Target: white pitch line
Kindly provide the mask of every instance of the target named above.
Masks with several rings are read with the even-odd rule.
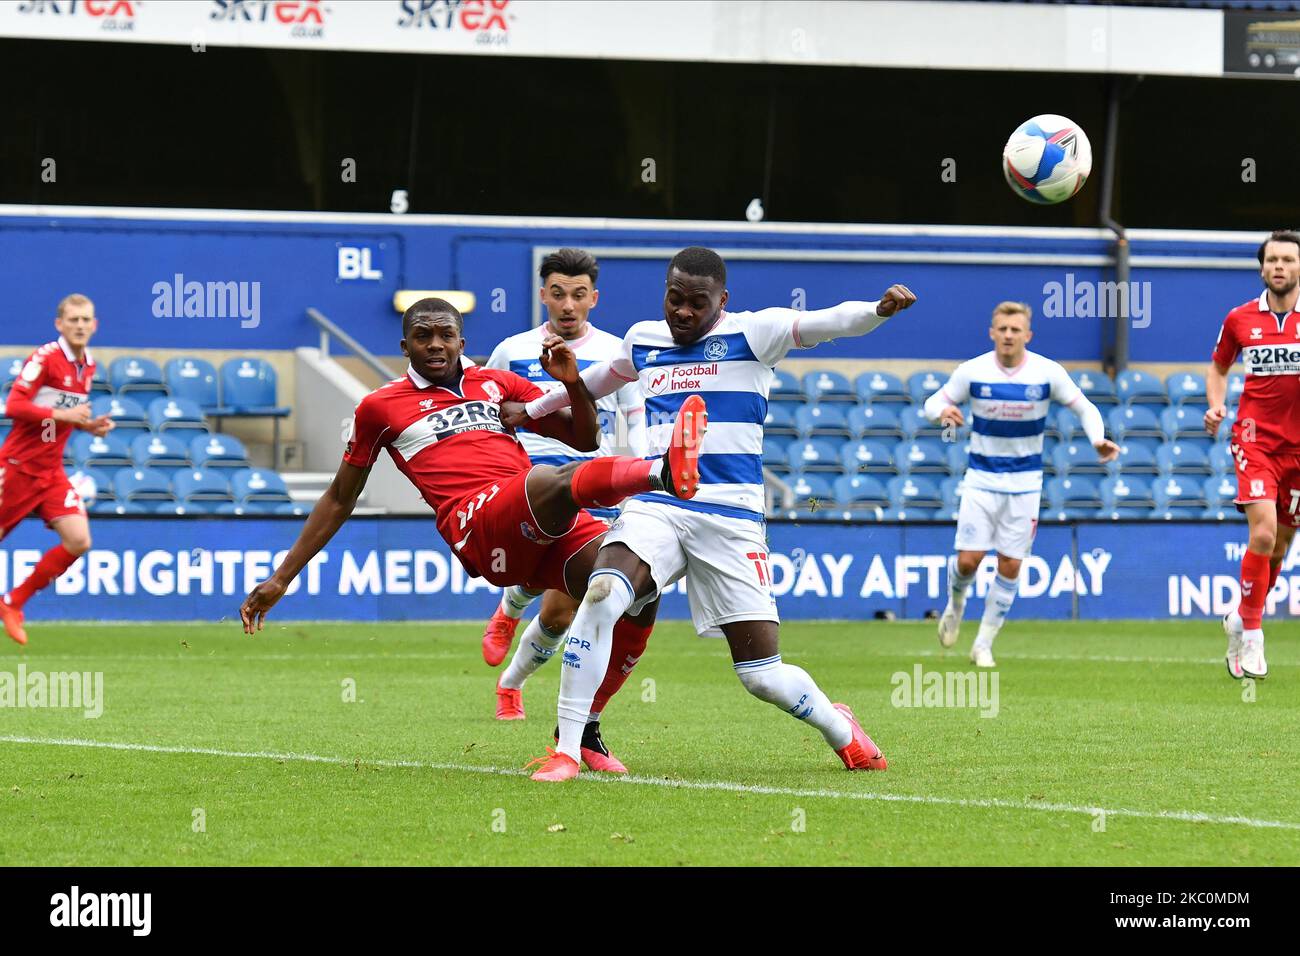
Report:
[[[622,786],[637,785],[678,789],[808,798],[841,799],[991,809],[997,809],[1111,816],[1300,831],[1300,822],[1279,821],[1238,816],[1219,816],[1185,810],[1146,810],[1094,807],[1041,802],[1026,802],[998,799],[970,799],[901,794],[867,793],[820,789],[801,789],[760,786],[718,781],[689,781],[631,775],[616,777],[611,775],[583,774],[577,780],[598,785]],[[166,754],[201,755],[240,759],[260,759],[351,766],[362,764],[392,768],[435,770],[497,775],[522,776],[529,772],[523,769],[405,760],[349,758],[312,754],[265,751],[242,751],[71,739],[0,736],[0,743],[74,747]]]

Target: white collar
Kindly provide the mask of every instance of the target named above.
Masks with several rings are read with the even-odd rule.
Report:
[[[63,352],[70,362],[77,363],[77,360],[69,344],[61,333],[57,340]],[[87,347],[83,349],[83,355],[82,364],[88,365],[93,363],[93,359]]]
[[[412,365],[408,364],[408,368],[406,373],[408,377],[417,388],[424,389],[437,387],[442,388],[446,388],[452,391],[456,391],[456,387],[446,386],[436,386],[415,370]],[[461,373],[460,377],[455,385],[458,386],[463,380],[466,368],[471,364],[462,359],[461,364]]]

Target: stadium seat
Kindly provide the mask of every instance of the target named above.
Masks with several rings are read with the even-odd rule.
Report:
[[[940,440],[932,438],[923,438],[913,441],[904,440],[893,448],[894,461],[901,472],[913,474],[935,473],[945,475],[949,473],[946,448]]]
[[[252,358],[230,359],[221,367],[221,395],[223,404],[233,410],[226,415],[237,417],[270,417],[273,422],[273,446],[272,461],[279,461],[279,437],[280,419],[292,413],[290,408],[278,405],[277,377],[273,366],[264,360]]]
[[[239,439],[229,435],[202,433],[191,438],[189,444],[189,458],[195,468],[228,468],[249,467],[249,462],[245,448]]]
[[[950,475],[962,475],[968,467],[969,447],[969,440],[956,443],[947,450],[947,455]]]
[[[1132,475],[1105,478],[1099,483],[1099,490],[1103,510],[1122,517],[1144,518],[1155,505],[1154,496],[1150,480],[1146,476]]]
[[[1155,508],[1161,511],[1177,508],[1195,508],[1199,511],[1204,510],[1208,505],[1203,484],[1193,476],[1181,475],[1172,475],[1156,482],[1154,486]]]
[[[1096,405],[1105,406],[1118,404],[1119,400],[1115,384],[1105,373],[1084,370],[1070,373],[1070,377],[1079,387],[1085,396]]]
[[[149,509],[151,513],[159,515],[183,515],[201,513],[209,513],[199,503],[192,506],[176,501],[145,502],[151,506]]]
[[[847,422],[853,437],[884,437],[903,438],[904,434],[901,424],[898,408],[888,403],[866,406],[857,406],[848,413]]]
[[[940,484],[940,491],[944,512],[956,512],[960,505],[960,500],[963,489],[964,481],[964,476],[953,476],[943,480]]]
[[[194,429],[207,430],[207,424],[201,409],[195,402],[182,398],[159,397],[151,402],[148,411],[148,418],[153,429],[160,432],[172,429]]]
[[[1213,471],[1207,454],[1202,445],[1183,442],[1172,442],[1157,449],[1156,456],[1157,465],[1163,475],[1183,475],[1187,474],[1208,475]]]
[[[136,434],[149,431],[149,422],[144,407],[132,398],[122,395],[105,395],[93,399],[91,403],[91,413],[95,418],[106,414],[114,420],[114,433],[128,441],[132,441]]]
[[[823,504],[819,499],[815,507],[810,507],[791,509],[784,513],[785,517],[798,522],[805,523],[811,522],[824,523],[839,521],[852,517],[850,513],[840,510],[829,504]]]
[[[802,377],[802,391],[810,402],[857,402],[857,396],[847,377],[840,373],[829,370],[810,371]]]
[[[131,503],[113,500],[102,502],[98,501],[88,509],[90,514],[98,516],[138,514],[147,514],[150,510],[137,503]]]
[[[854,390],[859,400],[868,404],[881,402],[906,404],[910,402],[910,397],[900,378],[889,373],[868,371],[858,375],[854,382]]]
[[[1244,374],[1239,372],[1234,372],[1229,374],[1228,379],[1228,386],[1225,400],[1225,404],[1231,408],[1236,406],[1244,389],[1245,381]]]
[[[918,508],[935,510],[941,508],[943,504],[942,495],[937,481],[930,475],[902,475],[889,480],[887,487],[891,500],[896,508],[905,508],[909,510]]]
[[[909,406],[902,409],[900,415],[900,425],[906,438],[910,439],[928,437],[940,438],[944,435],[946,426],[937,423],[933,423],[926,418],[922,408],[918,406]]]
[[[794,494],[796,508],[816,508],[828,506],[832,503],[834,497],[831,484],[824,476],[814,475],[798,475],[791,484],[791,489]]]
[[[778,474],[788,473],[789,467],[787,452],[790,443],[781,437],[771,437],[765,436],[763,442],[762,464],[765,469],[769,469]]]
[[[826,471],[839,472],[841,467],[835,444],[823,439],[812,439],[792,442],[787,451],[787,461],[792,472],[822,472]]]
[[[796,409],[794,417],[799,438],[828,437],[846,439],[854,436],[847,422],[844,408],[835,404],[804,405]]]
[[[112,484],[112,474],[110,470],[90,467],[77,469],[68,475],[75,488],[78,484],[78,477],[84,477],[93,483],[94,491],[93,495],[83,495],[83,500],[106,501],[112,501],[116,498]]]
[[[1156,412],[1149,406],[1139,404],[1119,407],[1111,411],[1107,419],[1107,429],[1117,443],[1122,443],[1133,437],[1149,437],[1163,440],[1164,432]]]
[[[893,453],[889,445],[882,441],[869,439],[850,441],[841,446],[840,458],[842,469],[846,474],[867,473],[897,474],[899,470],[894,460]]]
[[[800,404],[804,403],[804,397],[798,378],[786,371],[775,369],[774,378],[769,394],[771,401]]]
[[[1044,495],[1052,511],[1072,513],[1082,510],[1095,513],[1101,509],[1103,505],[1098,483],[1092,476],[1072,476],[1053,478],[1044,485]],[[1085,517],[1085,515],[1071,515],[1075,517]]]
[[[122,356],[112,362],[109,368],[109,382],[114,393],[119,394],[133,393],[133,397],[141,401],[148,401],[152,398],[168,394],[159,365],[151,360],[138,356]]]
[[[1155,475],[1159,473],[1159,469],[1154,451],[1150,445],[1141,441],[1120,442],[1120,451],[1116,460],[1112,465],[1112,470],[1122,475]]]
[[[1207,400],[1206,391],[1206,381],[1204,375],[1197,373],[1184,372],[1171,375],[1166,378],[1166,389],[1170,402],[1175,406],[1187,403],[1205,404]]]
[[[221,404],[219,398],[217,373],[213,365],[205,360],[188,357],[170,359],[164,366],[164,381],[173,397],[185,398],[198,404],[205,414],[217,417],[229,415],[232,410]]]
[[[1234,475],[1236,470],[1236,461],[1232,454],[1229,443],[1221,442],[1215,444],[1209,455],[1209,460],[1212,474],[1221,474]]]
[[[255,501],[286,501],[290,500],[284,480],[275,471],[256,469],[239,469],[231,477],[231,485],[232,493],[237,502],[245,505]]]
[[[222,516],[241,516],[247,514],[252,514],[256,512],[246,510],[243,506],[236,504],[225,503],[219,504],[212,510],[211,514]]]
[[[165,501],[175,501],[168,476],[154,469],[145,469],[126,467],[118,470],[113,476],[113,485],[118,499],[130,502]]]
[[[907,522],[918,521],[931,521],[943,519],[942,509],[908,505],[908,506],[895,506],[885,511],[882,516],[882,520]]]
[[[909,377],[907,385],[908,393],[914,403],[923,404],[927,399],[944,385],[948,377],[945,373],[934,370],[926,370],[917,372]]]
[[[183,468],[190,465],[189,451],[185,443],[170,433],[146,433],[136,436],[131,443],[131,453],[135,466],[142,469],[155,468]]]
[[[113,394],[113,391],[108,379],[108,369],[101,363],[97,363],[92,381],[90,394],[94,396]]]
[[[1103,475],[1109,472],[1109,467],[1099,461],[1096,451],[1086,440],[1082,442],[1063,442],[1054,449],[1052,462],[1054,474],[1061,477],[1085,474]]]
[[[1166,408],[1160,415],[1161,426],[1167,439],[1171,441],[1186,438],[1209,438],[1204,429],[1204,417],[1208,406],[1201,404],[1190,403]]]
[[[182,502],[174,507],[173,513],[184,515],[210,515],[215,513],[218,502],[208,500],[199,499]]]
[[[18,378],[21,373],[25,360],[25,356],[17,355],[0,356],[0,388],[7,390]]]
[[[764,436],[780,436],[795,437],[798,433],[791,405],[773,402],[769,403],[764,421]]]
[[[111,432],[101,438],[84,431],[80,431],[71,436],[68,445],[73,460],[78,468],[95,467],[120,467],[133,465],[130,448],[123,438]]]
[[[302,504],[290,502],[277,504],[273,508],[273,513],[277,515],[287,515],[302,516],[309,513],[309,509]]]
[[[1202,486],[1204,497],[1209,508],[1218,508],[1235,509],[1234,499],[1237,495],[1237,485],[1234,477],[1230,474],[1219,474],[1206,478]]]
[[[890,494],[884,483],[875,476],[863,474],[844,475],[834,482],[833,491],[835,500],[838,506],[852,510],[872,508],[887,508],[890,504]]]
[[[225,502],[234,500],[228,474],[218,469],[204,469],[194,468],[180,470],[175,475],[173,482],[173,489],[177,498],[187,504],[193,501],[214,501]]]
[[[1217,507],[1213,505],[1209,506],[1201,515],[1201,519],[1206,520],[1230,521],[1235,520],[1245,521],[1245,515],[1237,510],[1235,505],[1230,504]]]
[[[1049,414],[1049,419],[1054,425],[1060,440],[1067,442],[1074,441],[1081,441],[1087,444],[1087,436],[1080,419],[1071,408],[1057,407],[1054,413]]]
[[[1125,403],[1154,404],[1161,405],[1168,404],[1168,397],[1163,383],[1155,376],[1133,369],[1129,369],[1119,374],[1117,381],[1117,391],[1120,401]]]

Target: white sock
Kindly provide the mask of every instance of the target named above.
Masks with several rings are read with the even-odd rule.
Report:
[[[807,672],[796,666],[783,663],[779,655],[761,660],[738,663],[733,666],[741,682],[751,694],[816,727],[831,746],[838,751],[852,742],[852,729],[846,718],[832,706],[830,701]]]
[[[501,612],[512,619],[520,619],[530,605],[540,596],[541,592],[532,592],[525,589],[521,586],[507,586],[503,591],[500,606]]]
[[[1261,627],[1260,629],[1244,629],[1242,637],[1243,643],[1256,642],[1262,644],[1264,640],[1264,633]]]
[[[557,750],[579,761],[582,736],[598,689],[603,681],[610,660],[614,625],[633,602],[634,591],[627,576],[614,569],[598,569],[589,576],[587,592],[572,623],[564,650],[558,705],[560,739]]]
[[[998,573],[986,597],[985,607],[975,644],[990,647],[1003,624],[1017,594],[1018,581],[1006,578]]]
[[[500,680],[500,686],[510,689],[521,689],[527,678],[548,661],[561,644],[567,632],[552,633],[542,624],[540,615],[530,621],[516,649],[509,665]]]
[[[974,574],[963,576],[959,573],[956,555],[951,555],[948,561],[948,567],[949,601],[956,610],[962,609],[966,600],[970,585],[974,579]]]

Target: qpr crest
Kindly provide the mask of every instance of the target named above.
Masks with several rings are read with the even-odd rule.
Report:
[[[1036,384],[1026,386],[1025,394],[1028,401],[1038,401],[1042,399],[1043,395],[1043,387]]]
[[[728,352],[728,345],[725,339],[718,337],[712,337],[706,343],[703,351],[706,359],[710,361],[719,361],[725,358]]]

